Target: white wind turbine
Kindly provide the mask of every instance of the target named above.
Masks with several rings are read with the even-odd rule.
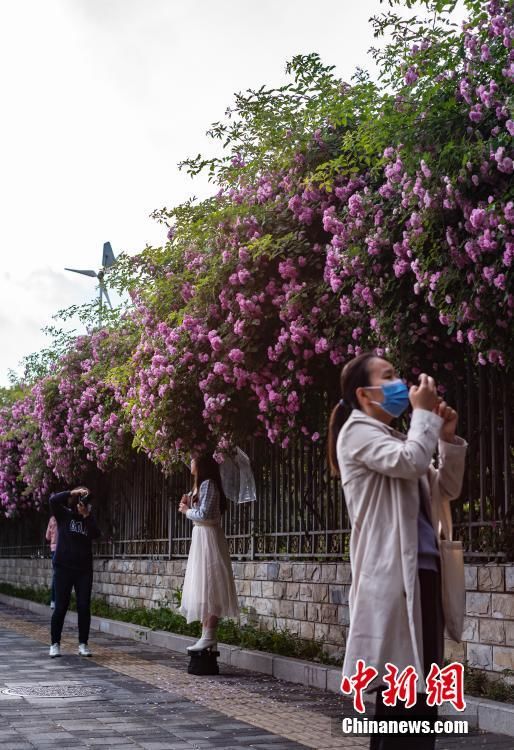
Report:
[[[69,271],[74,272],[91,277],[97,278],[99,282],[98,288],[99,290],[99,320],[101,325],[103,300],[104,296],[108,305],[112,310],[112,304],[109,297],[104,279],[105,271],[115,263],[115,257],[110,242],[105,242],[103,246],[102,261],[102,268],[97,272],[93,270],[85,270],[66,268],[64,269]]]

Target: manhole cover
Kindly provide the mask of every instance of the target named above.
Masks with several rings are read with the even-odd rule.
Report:
[[[59,698],[90,697],[103,692],[104,688],[98,686],[74,685],[52,684],[40,684],[38,685],[28,685],[10,688],[2,690],[3,694],[20,697]]]

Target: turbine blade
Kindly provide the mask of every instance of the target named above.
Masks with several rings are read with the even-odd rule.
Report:
[[[115,258],[110,242],[106,242],[103,246],[102,265],[105,269],[111,266],[115,263]]]
[[[111,309],[113,309],[107,290],[107,289],[104,283],[100,283],[100,297],[103,293]]]
[[[74,272],[91,277],[97,277],[97,273],[95,271],[91,270],[83,270],[68,268],[63,269],[69,271]]]

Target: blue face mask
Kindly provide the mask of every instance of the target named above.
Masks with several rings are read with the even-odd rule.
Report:
[[[409,389],[402,380],[398,379],[391,382],[378,386],[368,387],[368,389],[380,388],[384,396],[383,402],[372,401],[371,403],[377,405],[393,417],[399,417],[407,408],[409,404]]]

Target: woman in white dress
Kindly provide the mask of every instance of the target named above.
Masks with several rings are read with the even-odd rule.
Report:
[[[179,508],[194,524],[179,612],[185,617],[188,623],[200,620],[202,624],[202,636],[188,651],[200,651],[207,648],[215,649],[217,645],[216,630],[220,617],[238,618],[239,614],[239,607],[227,541],[221,523],[221,518],[226,506],[226,498],[223,491],[218,463],[211,456],[201,455],[191,461],[191,472],[194,478],[194,487],[191,493],[182,497]]]

